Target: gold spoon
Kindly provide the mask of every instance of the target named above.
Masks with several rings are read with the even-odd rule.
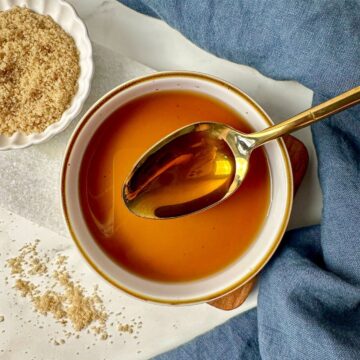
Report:
[[[242,133],[225,124],[213,122],[201,122],[192,124],[179,129],[165,137],[148,150],[137,162],[125,182],[123,188],[123,199],[128,209],[138,216],[153,219],[166,219],[179,217],[205,210],[218,204],[230,196],[238,189],[245,177],[248,170],[249,160],[252,151],[267,142],[302,128],[338,112],[355,105],[360,102],[360,87],[356,87],[336,97],[303,112],[285,121],[257,132],[249,134]]]

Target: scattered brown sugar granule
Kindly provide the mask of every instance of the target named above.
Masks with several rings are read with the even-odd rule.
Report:
[[[99,297],[95,294],[91,296],[85,296],[83,288],[71,281],[69,273],[63,270],[54,272],[54,277],[64,289],[63,302],[66,306],[66,317],[71,323],[75,331],[79,331],[87,327],[94,322],[98,322],[104,326],[108,316],[102,305],[102,301],[100,302],[100,306],[97,306]]]
[[[29,281],[28,281],[21,279],[17,279],[14,287],[16,289],[20,292],[22,297],[26,297],[28,295],[33,296],[33,292],[36,288],[36,286]]]
[[[22,259],[18,257],[16,257],[7,260],[7,264],[11,269],[11,273],[12,275],[16,274],[20,274],[23,273],[22,263]]]
[[[31,297],[35,308],[39,312],[44,315],[51,313],[55,319],[62,319],[66,314],[65,310],[64,312],[63,299],[64,298],[62,295],[50,290],[49,290],[44,293],[40,295]]]
[[[127,332],[131,334],[134,332],[134,326],[129,324],[119,324],[118,329],[121,332]]]
[[[59,255],[56,261],[56,265],[60,266],[66,264],[67,257],[63,255]]]
[[[6,318],[2,315],[0,315],[0,322],[3,322],[5,319]]]
[[[118,323],[116,318],[121,313],[115,314],[106,308],[98,285],[94,284],[92,292],[87,291],[80,283],[72,278],[67,262],[67,257],[61,254],[50,257],[48,252],[38,250],[40,241],[36,240],[21,247],[16,257],[7,259],[6,264],[11,273],[10,279],[13,280],[13,288],[32,305],[34,311],[40,315],[52,317],[62,327],[64,338],[59,338],[58,331],[55,338],[50,338],[50,343],[57,345],[65,345],[65,339],[73,338],[78,339],[81,331],[92,334],[99,340],[108,341],[113,336],[111,332],[130,336],[141,329],[142,322],[138,322],[133,319],[128,323]],[[43,323],[38,327],[43,329]]]
[[[69,106],[77,90],[77,82],[80,72],[78,51],[72,37],[68,34],[48,16],[38,14],[28,9],[16,7],[10,10],[0,13],[0,134],[11,135],[18,131],[26,134],[42,132],[50,125],[60,119],[62,114]]]
[[[44,273],[46,270],[46,266],[40,260],[37,256],[36,248],[39,241],[40,240],[36,240],[35,243],[26,245],[20,249],[19,255],[17,257],[11,258],[7,260],[7,266],[11,268],[11,273],[12,275],[16,274],[20,275],[24,273],[23,265],[29,265],[28,261],[26,260],[26,256],[30,254],[31,258],[31,263],[32,263],[30,268],[29,273],[33,275],[37,273]]]
[[[38,274],[42,274],[46,273],[47,269],[47,268],[44,262],[41,262],[39,258],[33,258],[31,261],[31,267],[29,271],[29,274],[33,275]]]

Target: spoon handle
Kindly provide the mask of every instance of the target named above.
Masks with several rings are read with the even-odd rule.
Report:
[[[284,135],[300,129],[334,114],[360,103],[360,85],[339,95],[327,101],[309,109],[287,120],[258,132],[251,134],[250,137],[255,140],[254,146],[255,148],[263,144],[268,141],[275,139]]]

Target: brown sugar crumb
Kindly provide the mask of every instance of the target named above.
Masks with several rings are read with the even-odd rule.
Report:
[[[32,275],[38,274],[42,274],[46,273],[47,269],[46,265],[42,262],[41,262],[39,258],[33,258],[31,261],[31,267],[29,271],[29,274]]]
[[[24,280],[20,279],[17,279],[15,283],[14,288],[18,290],[21,294],[22,297],[26,297],[28,295],[32,296],[33,294],[33,292],[36,288],[36,286],[29,281]]]
[[[108,335],[107,333],[103,333],[100,338],[102,339],[100,340],[107,340],[109,336]]]
[[[20,274],[23,273],[22,263],[22,259],[20,257],[16,257],[7,260],[7,264],[11,269],[11,273],[12,275],[16,274]]]
[[[56,260],[56,265],[60,266],[66,264],[67,258],[67,256],[61,255],[59,255]]]
[[[0,322],[4,322],[5,318],[3,315],[0,315]]]
[[[90,296],[85,296],[80,286],[74,286],[71,282],[65,290],[67,307],[66,311],[67,317],[71,322],[73,327],[77,332],[87,327],[96,320],[101,324],[104,324],[106,321],[108,316],[104,309],[96,307],[94,299]]]
[[[35,309],[39,312],[44,315],[51,313],[55,319],[62,319],[66,314],[63,308],[63,296],[53,291],[46,291],[45,293],[38,296],[33,297],[32,299]]]
[[[77,90],[77,81],[80,73],[79,56],[74,40],[49,16],[40,15],[26,8],[15,7],[10,10],[0,12],[0,133],[9,136],[16,132],[21,132],[26,134],[42,132],[50,125],[60,119],[62,114],[69,106]]]
[[[100,334],[102,330],[101,327],[97,327],[95,326],[91,328],[95,334]]]
[[[127,324],[122,324],[120,323],[118,327],[118,330],[121,332],[127,332],[131,334],[134,332],[134,328],[133,325]]]

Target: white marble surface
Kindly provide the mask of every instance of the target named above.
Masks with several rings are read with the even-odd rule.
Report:
[[[105,1],[95,0],[70,0],[87,25],[92,39],[108,48],[130,57],[156,70],[167,70],[180,69],[200,71],[216,75],[233,83],[250,95],[277,121],[297,113],[310,105],[312,94],[310,90],[291,82],[276,82],[263,76],[253,69],[228,62],[215,57],[198,48],[162,22],[137,14],[112,0]],[[256,290],[241,308],[229,313],[223,312],[205,305],[199,305],[191,307],[175,308],[146,304],[126,296],[114,290],[86,268],[84,279],[89,283],[98,282],[107,298],[125,305],[128,317],[134,314],[141,314],[144,320],[144,329],[141,335],[141,353],[136,353],[139,349],[132,341],[125,344],[117,340],[110,346],[98,345],[86,351],[86,336],[80,346],[84,349],[76,359],[102,359],[101,355],[107,359],[128,359],[141,358],[146,359],[156,354],[167,350],[225,321],[229,318],[256,305]],[[6,182],[8,201],[1,195],[0,204],[7,209],[0,210],[0,235],[1,253],[0,260],[3,265],[5,250],[11,254],[25,241],[32,237],[40,236],[47,241],[43,245],[47,248],[68,247],[73,268],[78,270],[84,266],[68,235],[64,231],[61,221],[56,218],[59,210],[48,208],[49,215],[40,219],[25,201],[23,207],[28,210],[21,212],[20,208],[10,208],[23,216],[11,215],[5,203],[12,203],[16,197],[16,179],[7,178]],[[0,359],[73,359],[73,347],[67,344],[55,348],[50,344],[38,342],[44,333],[25,326],[24,330],[19,331],[14,315],[19,309],[7,297],[4,289],[0,287],[0,315],[4,314],[6,319],[0,326],[13,336],[0,336]],[[322,202],[316,171],[316,158],[310,132],[306,129],[295,134],[307,144],[310,155],[310,165],[304,182],[296,198],[290,226],[296,227],[319,222]],[[106,62],[105,57],[117,57],[110,61],[114,66],[100,68],[105,78],[99,87],[99,92],[88,101],[92,102],[101,93],[117,83],[151,70],[99,47],[98,62]],[[39,147],[29,151],[28,157],[36,158],[39,163],[52,159],[54,163],[49,163],[48,170],[52,172],[59,171],[59,160],[64,150],[65,141],[72,129],[66,133]],[[45,188],[43,199],[57,207],[57,199],[50,198]],[[21,311],[27,316],[31,316],[25,301],[21,306]],[[17,159],[8,156],[11,166],[16,166]],[[120,70],[126,75],[121,77],[112,76]],[[41,171],[34,169],[36,175],[41,179]],[[25,354],[25,348],[32,349]],[[41,227],[34,223],[41,223]]]

